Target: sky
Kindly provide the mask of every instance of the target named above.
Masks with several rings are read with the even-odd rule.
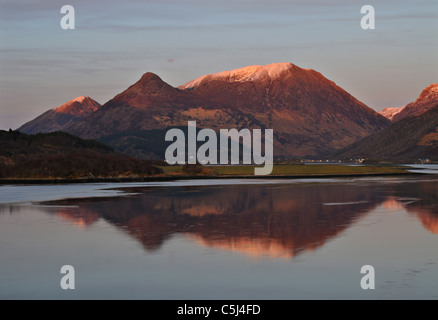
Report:
[[[0,129],[15,129],[44,112],[79,96],[89,96],[103,104],[134,83],[146,72],[154,72],[170,85],[178,86],[202,75],[253,65],[263,65],[279,62],[290,62],[300,67],[315,69],[370,107],[378,111],[386,107],[398,107],[415,100],[425,87],[438,81],[438,0],[382,0],[371,2],[363,0],[316,1],[310,0],[169,0],[150,1],[130,0],[121,1],[107,0],[86,1],[82,0],[0,0]],[[75,30],[61,29],[61,6],[69,4],[75,8]],[[360,10],[363,5],[372,5],[375,10],[375,30],[363,30],[360,25],[363,15]]]

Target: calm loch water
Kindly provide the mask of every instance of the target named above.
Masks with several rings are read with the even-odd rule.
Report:
[[[301,299],[438,299],[438,175],[417,177],[293,180],[224,180],[123,184],[104,184],[45,186],[0,186],[0,299]],[[375,290],[363,290],[360,285],[362,275],[359,271],[364,264],[375,267]],[[61,290],[62,265],[72,265],[75,269],[75,290]]]

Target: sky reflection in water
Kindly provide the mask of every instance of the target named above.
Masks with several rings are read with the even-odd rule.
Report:
[[[438,276],[436,265],[438,258],[438,179],[428,178],[347,179],[339,181],[315,182],[199,186],[179,184],[175,186],[139,187],[122,186],[127,196],[60,200],[42,203],[38,206],[4,205],[0,207],[0,245],[6,256],[0,277],[6,286],[19,297],[39,297],[36,292],[30,293],[29,281],[17,280],[32,269],[24,264],[30,261],[51,269],[54,273],[46,276],[59,284],[59,269],[65,259],[87,271],[88,284],[69,296],[42,280],[37,282],[47,289],[37,293],[45,297],[86,298],[235,298],[239,299],[348,298],[437,298]],[[378,278],[377,289],[371,294],[360,289],[360,265],[374,264]],[[3,286],[0,297],[15,296]],[[116,291],[101,290],[106,286],[116,286]],[[206,287],[216,288],[210,292]]]

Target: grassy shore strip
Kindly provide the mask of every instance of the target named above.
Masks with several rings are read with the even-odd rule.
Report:
[[[402,166],[392,166],[388,165],[382,166],[371,166],[373,165],[365,166],[328,165],[274,165],[273,171],[268,177],[283,175],[289,176],[302,175],[339,175],[362,174],[389,173],[398,173],[403,174],[407,173],[406,169],[410,167]],[[236,165],[232,166],[208,166],[204,167],[205,174],[216,175],[254,175],[254,170],[255,166],[251,165]],[[165,174],[183,174],[182,170],[182,166],[161,166]]]
[[[392,173],[406,173],[405,167],[377,166],[354,166],[332,165],[278,165],[273,168],[271,175],[335,175],[358,174]],[[238,172],[244,168],[250,172],[247,174],[254,174],[254,167],[250,168],[243,166],[240,168],[232,166],[224,167],[215,167],[214,170],[216,174],[234,174],[234,172]]]
[[[145,182],[168,181],[202,179],[299,179],[322,178],[348,178],[352,177],[381,176],[421,175],[421,173],[412,173],[405,170],[409,167],[395,166],[371,166],[311,165],[287,165],[285,166],[275,166],[272,174],[265,176],[258,176],[254,175],[254,166],[222,166],[208,167],[209,172],[206,174],[195,175],[183,174],[181,166],[162,167],[166,168],[164,174],[152,176],[127,177],[77,178],[69,179],[65,178],[17,179],[0,179],[0,184],[55,184],[78,183],[101,183],[105,182],[109,183],[126,182]]]

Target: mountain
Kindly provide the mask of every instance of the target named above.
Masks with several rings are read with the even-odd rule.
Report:
[[[426,112],[405,118],[395,123],[389,127],[358,142],[337,153],[330,155],[329,158],[334,159],[372,159],[402,162],[409,162],[415,160],[427,158],[434,161],[438,161],[438,102],[436,102],[433,108]]]
[[[58,107],[47,111],[33,120],[28,122],[17,129],[18,131],[29,134],[52,132],[57,131],[61,131],[63,130],[77,121],[84,118],[98,109],[101,105],[97,102],[89,97],[81,96],[69,101]]]
[[[401,108],[385,109],[381,113],[385,113],[390,120],[392,115],[393,124],[387,128],[353,144],[338,152],[335,152],[327,157],[337,159],[365,159],[367,158],[379,160],[398,161],[404,161],[408,162],[419,159],[428,158],[431,160],[438,160],[438,83],[427,86],[415,101]]]
[[[402,107],[386,108],[378,113],[385,117],[392,121],[393,121],[393,118],[404,109],[404,106]]]
[[[387,108],[379,112],[384,116],[391,120],[392,122],[396,122],[408,117],[426,112],[435,106],[438,102],[438,83],[434,83],[425,88],[420,95],[416,100],[417,101],[412,102],[405,106],[398,108]]]
[[[134,158],[114,152],[112,148],[99,142],[90,140],[84,140],[63,132],[41,133],[34,135],[29,135],[16,131],[6,131],[0,130],[0,178],[44,178],[113,177],[135,175],[147,175],[161,173],[162,170],[153,166],[147,161]]]
[[[198,128],[210,128],[216,131],[222,128],[274,129],[274,156],[301,157],[316,157],[344,147],[362,138],[389,126],[390,121],[365,105],[318,72],[310,69],[303,69],[290,63],[277,63],[264,66],[252,66],[203,76],[176,88],[169,85],[156,75],[151,73],[144,74],[140,80],[118,95],[87,117],[68,126],[65,130],[80,137],[102,141],[112,146],[117,150],[140,158],[163,158],[166,145],[164,138],[165,132],[172,127],[186,127],[189,120],[196,120]]]

